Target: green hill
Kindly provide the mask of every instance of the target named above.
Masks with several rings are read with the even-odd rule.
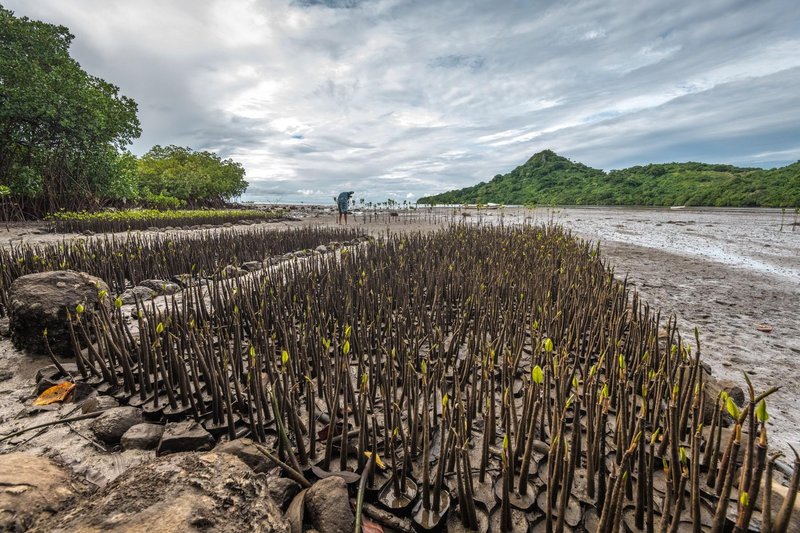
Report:
[[[776,169],[743,168],[727,165],[690,162],[680,163],[652,164],[607,172],[571,161],[547,149],[534,155],[527,162],[504,175],[496,175],[492,180],[469,187],[418,199],[418,204],[470,204],[491,203],[521,205],[631,205],[654,206],[688,205],[695,206],[800,207],[800,162]]]

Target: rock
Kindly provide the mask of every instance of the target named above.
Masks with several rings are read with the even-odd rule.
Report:
[[[74,317],[76,305],[81,304],[84,310],[84,319],[89,319],[100,304],[99,291],[108,292],[108,287],[104,281],[88,274],[72,271],[51,271],[22,276],[16,279],[11,285],[9,292],[9,311],[12,340],[17,348],[36,354],[47,354],[42,333],[47,328],[49,345],[56,355],[73,355],[73,350],[67,326],[66,309],[70,309]],[[110,298],[105,297],[103,305],[110,305]]]
[[[156,232],[160,231],[160,228],[153,226],[151,226],[147,228],[147,231],[151,231]]]
[[[67,381],[63,379],[59,380],[52,380],[48,378],[43,378],[37,382],[33,395],[38,397],[40,395],[46,390],[52,387],[57,385],[62,382]]]
[[[136,286],[126,290],[118,296],[122,299],[122,303],[127,305],[136,303],[137,299],[142,302],[150,300],[158,294],[156,291],[148,287],[140,286]]]
[[[0,531],[26,531],[38,520],[50,517],[65,507],[81,493],[75,489],[69,475],[60,467],[48,458],[22,453],[11,453],[0,456]]]
[[[118,401],[114,398],[110,396],[93,396],[84,401],[81,406],[81,410],[83,414],[86,414],[100,411],[104,411],[118,407],[119,407]]]
[[[703,420],[705,424],[710,424],[713,416],[716,401],[721,391],[725,391],[729,396],[739,407],[744,407],[746,400],[744,390],[735,382],[731,380],[718,380],[708,373],[704,372],[703,376],[705,393]],[[732,420],[727,411],[723,409],[724,416],[722,418],[723,425],[728,425]]]
[[[48,379],[54,381],[60,378],[68,377],[63,375],[55,365],[47,365],[49,366],[42,367],[37,370],[35,377],[35,381],[39,382],[43,379]],[[77,366],[75,363],[61,363],[62,367],[73,376],[79,374]]]
[[[260,270],[263,268],[263,263],[260,261],[249,261],[241,264],[241,268],[249,272],[252,272]]]
[[[192,285],[192,275],[187,273],[183,273],[185,274],[180,274],[172,276],[170,280],[184,288],[188,287]]]
[[[718,390],[724,390],[733,401],[740,407],[744,407],[746,400],[744,390],[735,381],[722,379],[717,381]]]
[[[165,294],[169,295],[174,294],[180,291],[181,287],[177,284],[167,280],[149,279],[140,282],[136,286],[149,288],[160,295]]]
[[[282,477],[272,477],[268,479],[268,491],[274,502],[283,510],[285,510],[291,502],[294,497],[298,494],[301,489],[300,484],[288,478]]]
[[[264,477],[253,473],[238,459],[228,454],[206,453],[189,453],[158,458],[130,469],[105,487],[68,510],[37,525],[35,531],[51,533],[112,531],[117,532],[135,532],[148,531],[166,533],[200,531],[234,533],[250,531],[285,533],[289,531],[279,509],[269,497]]]
[[[219,272],[218,277],[225,279],[235,278],[247,274],[247,271],[232,265],[228,265]]]
[[[164,432],[164,426],[159,424],[144,423],[133,426],[127,430],[120,440],[123,450],[128,450],[135,449],[146,450],[155,449],[158,445]]]
[[[95,234],[95,232],[87,229],[82,232],[81,231],[81,235],[88,236],[94,236]]]
[[[321,253],[327,253],[328,249],[325,245],[320,245],[315,248],[315,250],[316,252]]]
[[[337,476],[332,476],[316,482],[307,492],[305,498],[305,508],[314,527],[322,533],[337,533],[353,530],[355,518],[350,508],[347,487],[344,480]]]
[[[242,438],[222,443],[213,449],[216,452],[232,454],[236,456],[251,468],[254,472],[259,473],[265,472],[276,466],[273,462],[257,450],[251,439],[245,438]]]
[[[214,438],[199,424],[193,420],[167,424],[157,448],[157,456],[161,456],[173,453],[189,451],[206,451],[212,449],[215,444]]]
[[[233,224],[229,222],[227,222],[222,225],[222,226],[226,228],[229,228],[233,226]]]
[[[89,384],[83,381],[76,381],[75,385],[66,400],[67,401],[80,405],[85,401],[93,397],[97,397],[97,391]]]
[[[107,410],[97,418],[93,420],[89,426],[97,438],[103,442],[109,444],[115,444],[119,443],[122,436],[132,427],[143,422],[143,417],[141,411],[133,407],[128,406],[112,408]]]

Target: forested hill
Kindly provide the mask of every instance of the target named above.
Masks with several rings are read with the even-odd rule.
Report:
[[[607,172],[574,162],[548,149],[534,155],[524,164],[504,175],[496,175],[489,183],[482,182],[473,186],[418,199],[418,204],[469,204],[494,203],[512,205],[622,205],[667,206],[680,205],[703,206],[792,207],[800,206],[800,162],[776,169],[743,168],[727,165],[690,162],[680,163],[652,164]]]

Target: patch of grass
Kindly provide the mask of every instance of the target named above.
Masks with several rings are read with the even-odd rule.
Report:
[[[50,214],[45,218],[53,231],[63,233],[91,231],[96,232],[118,232],[132,230],[143,230],[152,227],[156,228],[194,226],[210,224],[217,225],[242,221],[265,221],[274,220],[283,216],[283,211],[266,211],[254,209],[173,210],[138,209],[128,210],[109,210],[94,212],[80,211],[82,212],[60,211]]]

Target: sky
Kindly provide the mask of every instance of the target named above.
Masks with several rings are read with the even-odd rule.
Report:
[[[116,85],[138,103],[143,134],[130,148],[139,156],[156,144],[210,150],[244,164],[250,185],[243,201],[333,203],[332,196],[345,189],[368,201],[413,201],[422,196],[471,185],[512,169],[540,150],[551,149],[573,160],[606,170],[640,164],[689,160],[766,167],[780,166],[800,160],[800,11],[795,0],[496,0],[480,1],[458,0],[0,0],[14,14],[67,26],[75,36],[71,52],[86,71]]]

